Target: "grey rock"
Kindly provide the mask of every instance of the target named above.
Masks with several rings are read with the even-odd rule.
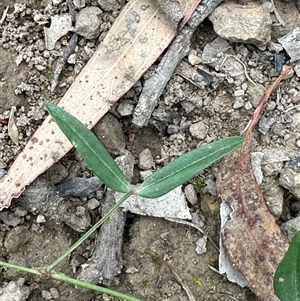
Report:
[[[55,46],[56,41],[68,33],[68,32],[73,30],[72,25],[72,19],[71,15],[66,14],[62,15],[57,15],[51,16],[51,24],[50,28],[44,27],[45,39],[45,46],[47,50],[53,50]]]
[[[22,219],[14,214],[13,212],[3,211],[5,212],[0,212],[0,220],[4,222],[6,225],[15,227],[15,226],[19,225],[22,221]]]
[[[185,195],[187,199],[190,203],[190,204],[195,205],[198,203],[198,199],[194,186],[192,184],[188,184],[185,188],[184,190],[185,194]]]
[[[20,206],[18,206],[16,207],[14,212],[15,216],[19,217],[23,217],[26,216],[27,212],[28,214],[28,211]]]
[[[278,39],[278,40],[291,58],[291,63],[292,63],[300,59],[300,54],[299,50],[300,46],[300,28],[298,27],[295,28],[287,34],[281,38]]]
[[[87,39],[93,39],[97,38],[100,34],[100,26],[101,18],[98,16],[102,14],[102,12],[98,7],[94,6],[90,6],[90,7],[83,8],[78,14],[76,18],[75,31],[75,32],[84,37]]]
[[[148,170],[154,167],[155,166],[152,154],[149,148],[145,148],[139,155],[139,161],[138,165],[140,169],[144,170]]]
[[[121,116],[127,116],[132,115],[134,109],[134,105],[129,102],[131,101],[127,100],[123,100],[123,102],[122,100],[118,106],[117,110]]]
[[[217,7],[209,17],[209,18],[213,24],[215,32],[220,36],[230,41],[235,42],[250,43],[259,46],[265,45],[271,40],[271,29],[272,21],[269,12],[260,6],[254,5],[239,5],[232,3],[224,3]]]
[[[282,172],[281,172],[279,180],[279,184],[290,191],[295,197],[300,198],[300,172],[298,172],[288,166],[286,166]]]
[[[191,52],[190,52],[188,56],[188,60],[191,65],[193,66],[201,63],[201,58],[195,54]]]
[[[17,200],[16,198],[16,203],[20,206],[34,214],[41,214],[48,218],[52,220],[64,222],[75,230],[80,232],[84,231],[89,227],[90,223],[90,216],[86,210],[83,215],[79,216],[74,213],[75,208],[74,205],[74,201],[66,200],[59,196],[56,189],[54,185],[53,185],[43,177],[38,177],[32,184],[28,186],[21,196]]]
[[[73,3],[76,8],[80,9],[85,7],[86,3],[85,2],[87,1],[83,0],[73,0]]]
[[[125,137],[123,131],[122,126],[117,119],[112,114],[108,113],[98,122],[94,128],[95,133],[111,154],[115,155],[119,155],[124,153],[125,149]]]
[[[30,292],[28,286],[27,288],[24,284],[25,279],[21,278],[17,281],[13,281],[9,282],[6,286],[1,289],[0,301],[23,301],[27,300],[28,297]]]
[[[224,39],[220,37],[218,37],[211,42],[205,45],[203,51],[202,56],[202,60],[204,64],[208,64],[213,67],[215,67],[218,65],[220,65],[223,59],[222,58],[218,58],[219,53],[226,53],[231,47],[229,43]]]
[[[261,188],[263,192],[266,202],[267,205],[271,212],[275,217],[277,219],[281,216],[283,207],[284,195],[284,189],[282,189],[279,185],[278,187],[278,182],[276,178],[269,177],[262,183]]]
[[[236,109],[235,110],[243,107],[244,106],[244,102],[242,98],[240,97],[239,97],[236,99],[235,100],[232,107],[234,108],[232,109]]]
[[[297,233],[296,232],[300,231],[300,216],[297,217],[292,219],[282,224],[282,229],[287,232],[289,240],[292,240],[293,236]]]
[[[293,119],[292,124],[294,131],[300,131],[300,112],[295,112],[293,115]]]
[[[69,172],[67,168],[60,163],[56,163],[58,164],[55,164],[48,169],[46,173],[47,175],[47,179],[49,179],[53,184],[57,184],[62,182],[63,180],[67,178]]]
[[[246,92],[242,89],[238,89],[234,91],[234,95],[232,96],[236,97],[240,97],[244,95],[245,93]]]
[[[264,135],[266,135],[269,130],[271,127],[276,121],[276,119],[272,117],[268,117],[262,116],[259,122],[259,126],[258,128],[259,132],[263,134]]]
[[[86,197],[101,187],[102,183],[99,179],[98,177],[84,178],[78,177],[75,177],[68,179],[57,185],[56,186],[57,191],[58,191],[60,196],[62,197],[71,196]]]
[[[113,11],[114,8],[120,4],[120,0],[98,0],[98,3],[103,10],[108,11]]]
[[[300,77],[300,60],[296,62],[295,61],[294,70],[298,78]]]
[[[200,255],[206,253],[207,249],[207,236],[203,236],[203,237],[198,239],[196,243],[196,247],[195,250],[198,255]]]
[[[254,85],[249,85],[248,89],[247,90],[247,95],[249,100],[254,108],[256,108],[258,105],[265,92],[265,87],[261,84],[258,84]]]
[[[207,134],[208,127],[203,123],[205,122],[200,121],[199,122],[192,124],[189,128],[189,130],[192,136],[198,139],[202,140],[206,138]]]
[[[212,179],[208,179],[205,183],[206,186],[203,188],[203,192],[205,193],[207,192],[214,196],[218,195],[217,194],[216,187],[216,181],[215,181]]]
[[[0,179],[2,179],[7,173],[4,169],[0,169]]]
[[[263,178],[263,174],[261,168],[261,166],[264,154],[261,152],[252,152],[251,155],[251,161],[252,167],[256,180],[259,185],[262,183]]]
[[[76,213],[70,213],[66,215],[64,215],[64,222],[73,229],[78,232],[84,232],[88,229],[91,224],[91,218],[87,211],[84,207],[80,206],[76,208]]]
[[[90,199],[87,203],[87,207],[91,210],[93,210],[97,208],[98,206],[99,208],[100,202],[95,198]]]

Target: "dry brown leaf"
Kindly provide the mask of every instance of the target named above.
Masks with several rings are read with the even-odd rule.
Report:
[[[219,197],[229,205],[232,210],[230,218],[221,232],[221,236],[224,247],[231,260],[236,267],[243,275],[252,291],[256,294],[259,299],[263,301],[278,301],[273,289],[273,276],[278,265],[285,253],[289,245],[286,237],[281,231],[274,217],[270,212],[267,206],[263,195],[257,182],[252,169],[250,152],[251,150],[251,144],[252,130],[258,121],[264,106],[271,93],[283,78],[287,75],[291,68],[288,68],[268,90],[254,113],[253,118],[244,134],[245,140],[243,146],[232,154],[226,157],[220,162],[217,177],[217,189]]]
[[[124,8],[102,43],[61,100],[59,105],[75,116],[91,129],[117,100],[132,87],[132,86],[153,63],[160,55],[176,35],[176,31],[158,6],[154,0],[132,0]],[[9,207],[12,197],[18,197],[24,190],[26,185],[30,184],[35,178],[46,170],[66,154],[73,147],[53,121],[48,117],[36,132],[11,167],[7,175],[0,182],[0,210]],[[195,8],[200,0],[179,0],[180,7],[185,16],[182,22],[186,21],[192,12],[190,8]]]

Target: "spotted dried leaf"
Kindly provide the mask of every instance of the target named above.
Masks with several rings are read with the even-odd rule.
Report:
[[[274,217],[270,212],[266,204],[262,193],[254,175],[252,168],[250,150],[251,152],[251,144],[252,130],[259,119],[262,110],[270,94],[289,71],[290,67],[268,90],[257,109],[255,110],[252,121],[244,134],[245,140],[244,145],[232,154],[226,157],[220,162],[217,174],[217,189],[219,197],[228,204],[232,211],[230,215],[230,220],[226,223],[221,232],[221,237],[223,245],[232,262],[242,274],[250,287],[260,300],[265,301],[278,301],[273,289],[273,276],[278,265],[285,253],[289,245],[286,237],[281,231]]]

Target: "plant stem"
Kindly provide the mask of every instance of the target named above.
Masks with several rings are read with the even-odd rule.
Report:
[[[134,297],[129,296],[119,292],[102,287],[86,282],[71,278],[61,273],[53,272],[52,273],[52,278],[66,282],[83,287],[87,289],[91,289],[99,292],[108,294],[112,296],[114,296],[123,300],[134,301],[143,301],[140,299],[138,299]]]
[[[13,264],[1,261],[0,262],[0,266],[6,267],[8,268],[12,268],[20,271],[25,272],[32,274],[38,275],[42,274],[41,272],[36,269],[28,268],[26,267]]]
[[[104,216],[90,229],[72,246],[51,264],[47,266],[46,271],[50,271],[54,268],[66,257],[74,250],[86,240],[98,227],[104,223],[114,211],[118,209],[123,202],[135,192],[131,191],[130,191],[121,198]]]

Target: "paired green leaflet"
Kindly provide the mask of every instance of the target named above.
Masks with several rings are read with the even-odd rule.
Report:
[[[176,187],[184,183],[204,169],[235,149],[242,145],[245,138],[238,136],[221,139],[191,151],[176,159],[147,178],[137,189],[135,193],[146,198],[155,198],[164,195]],[[103,183],[112,189],[116,191],[127,193],[131,191],[130,184],[105,148],[92,132],[85,127],[81,122],[67,112],[53,104],[46,103],[45,105],[50,114],[67,137],[80,153],[87,164]]]
[[[280,263],[275,273],[274,280],[274,289],[276,294],[280,299],[282,301],[293,301],[300,300],[300,231],[295,234],[292,240],[289,248],[284,257]]]
[[[241,145],[244,139],[241,137],[235,136],[222,139],[205,145],[186,153],[178,158],[174,160],[164,167],[160,169],[151,176],[146,179],[138,188],[136,192],[140,196],[148,198],[155,198],[163,195],[180,185],[188,181],[202,170],[206,168]]]
[[[117,191],[126,193],[130,191],[130,184],[104,146],[92,132],[86,128],[86,126],[70,114],[61,108],[53,104],[47,103],[46,102],[45,107],[69,140],[78,151],[96,176],[106,185],[112,189]]]

